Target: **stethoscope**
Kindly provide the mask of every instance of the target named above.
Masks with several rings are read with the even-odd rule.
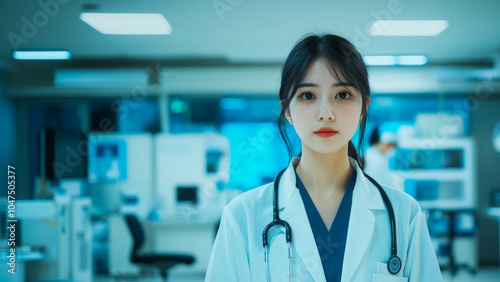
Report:
[[[289,281],[291,281],[292,273],[292,251],[291,247],[292,237],[292,231],[290,225],[285,221],[280,219],[279,215],[278,194],[278,190],[280,178],[287,168],[286,168],[279,172],[275,179],[274,184],[273,211],[273,221],[265,227],[262,234],[264,251],[264,258],[266,265],[266,280],[269,282],[269,264],[268,251],[269,247],[268,240],[268,233],[271,228],[275,226],[283,226],[286,231],[286,241],[288,245],[289,271]],[[363,172],[364,176],[370,180],[378,189],[381,195],[388,212],[390,223],[392,240],[391,255],[387,265],[389,272],[395,275],[401,270],[401,261],[397,254],[397,238],[394,213],[391,203],[386,193],[380,185],[371,177]]]

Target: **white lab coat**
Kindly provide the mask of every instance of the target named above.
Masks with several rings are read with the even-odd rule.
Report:
[[[442,281],[442,277],[426,224],[425,217],[416,201],[410,196],[397,190],[382,185],[392,203],[396,219],[398,255],[402,262],[402,268],[397,276],[389,274],[386,264],[391,255],[391,237],[389,219],[384,203],[378,190],[363,174],[355,160],[349,157],[352,166],[357,172],[356,184],[353,192],[352,205],[345,250],[341,281],[383,281],[387,282],[412,281]],[[272,221],[273,183],[269,183],[235,197],[224,209],[219,230],[212,250],[205,281],[266,281],[266,276],[262,236],[263,228]],[[280,218],[288,222],[292,229],[292,281],[326,281],[319,253],[300,193],[296,186],[294,169],[301,159],[296,156],[290,163],[279,184],[279,204]],[[270,281],[288,281],[289,273],[288,250],[283,227],[272,229],[269,233]]]

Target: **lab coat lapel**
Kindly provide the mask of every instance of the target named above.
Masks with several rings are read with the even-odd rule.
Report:
[[[378,190],[364,175],[357,162],[353,158],[349,157],[349,161],[351,165],[357,171],[356,183],[353,193],[353,197],[346,244],[342,274],[342,281],[351,281],[370,243],[374,231],[375,217],[371,210],[381,210],[385,209],[383,201]],[[293,158],[285,172],[283,174],[279,186],[279,196],[280,218],[288,222],[292,229],[292,245],[306,266],[314,281],[326,281],[322,264],[319,253],[301,196],[296,186],[296,182],[294,168],[300,161],[299,157]]]
[[[354,159],[349,158],[351,164],[357,171],[356,183],[353,194],[352,204],[347,237],[344,257],[344,261],[341,281],[351,281],[356,271],[361,264],[361,261],[371,241],[374,230],[375,217],[371,210],[380,209],[386,209],[377,188],[373,186],[371,182],[366,178]]]
[[[311,228],[303,202],[299,192],[296,186],[296,182],[294,170],[294,166],[299,162],[300,158],[294,158],[285,172],[280,182],[279,193],[280,215],[281,218],[289,223],[292,229],[292,244],[296,252],[293,256],[298,255],[303,262],[315,282],[326,282],[323,268],[316,242]]]

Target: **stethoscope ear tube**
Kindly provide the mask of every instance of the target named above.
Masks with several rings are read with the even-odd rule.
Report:
[[[275,226],[283,226],[286,231],[286,239],[288,246],[289,268],[289,281],[291,282],[292,272],[292,252],[291,247],[292,237],[291,228],[288,222],[284,221],[279,218],[278,192],[280,178],[287,168],[286,168],[279,172],[275,179],[274,184],[273,214],[273,221],[267,225],[264,229],[262,234],[264,251],[264,258],[266,266],[266,281],[270,282],[269,271],[269,250],[268,233],[271,228]]]
[[[370,180],[377,188],[381,195],[388,212],[390,222],[391,230],[392,243],[391,252],[391,257],[388,262],[387,266],[390,273],[392,274],[396,274],[400,271],[401,267],[401,261],[397,254],[397,237],[395,221],[394,211],[391,203],[386,193],[382,187],[370,176],[363,172],[364,176]]]
[[[286,168],[278,173],[274,182],[274,188],[273,211],[273,221],[267,225],[264,229],[262,234],[263,242],[263,246],[265,249],[268,245],[268,233],[271,228],[275,226],[283,226],[286,231],[286,239],[287,243],[291,243],[292,239],[291,227],[288,222],[284,221],[279,218],[278,194],[279,182],[282,175],[286,170]]]

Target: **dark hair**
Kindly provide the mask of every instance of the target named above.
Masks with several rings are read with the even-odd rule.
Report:
[[[380,137],[379,128],[381,126],[377,126],[372,132],[369,139],[369,143],[371,146],[379,142],[380,141]]]
[[[322,36],[314,35],[309,35],[298,42],[291,51],[287,58],[283,67],[281,79],[281,84],[279,92],[279,98],[282,103],[282,109],[278,121],[278,127],[280,132],[280,136],[283,140],[287,148],[290,161],[292,158],[291,144],[286,133],[285,123],[286,117],[285,113],[288,111],[290,103],[297,90],[298,86],[303,80],[310,65],[318,59],[325,59],[325,60],[333,73],[340,82],[339,74],[349,82],[353,84],[362,96],[362,114],[363,118],[360,124],[360,135],[357,152],[353,142],[349,140],[348,149],[348,155],[356,160],[359,166],[363,169],[363,165],[360,161],[359,152],[362,152],[362,148],[367,116],[366,108],[367,100],[370,99],[370,90],[367,69],[362,57],[356,49],[348,40],[336,35],[327,34]]]

